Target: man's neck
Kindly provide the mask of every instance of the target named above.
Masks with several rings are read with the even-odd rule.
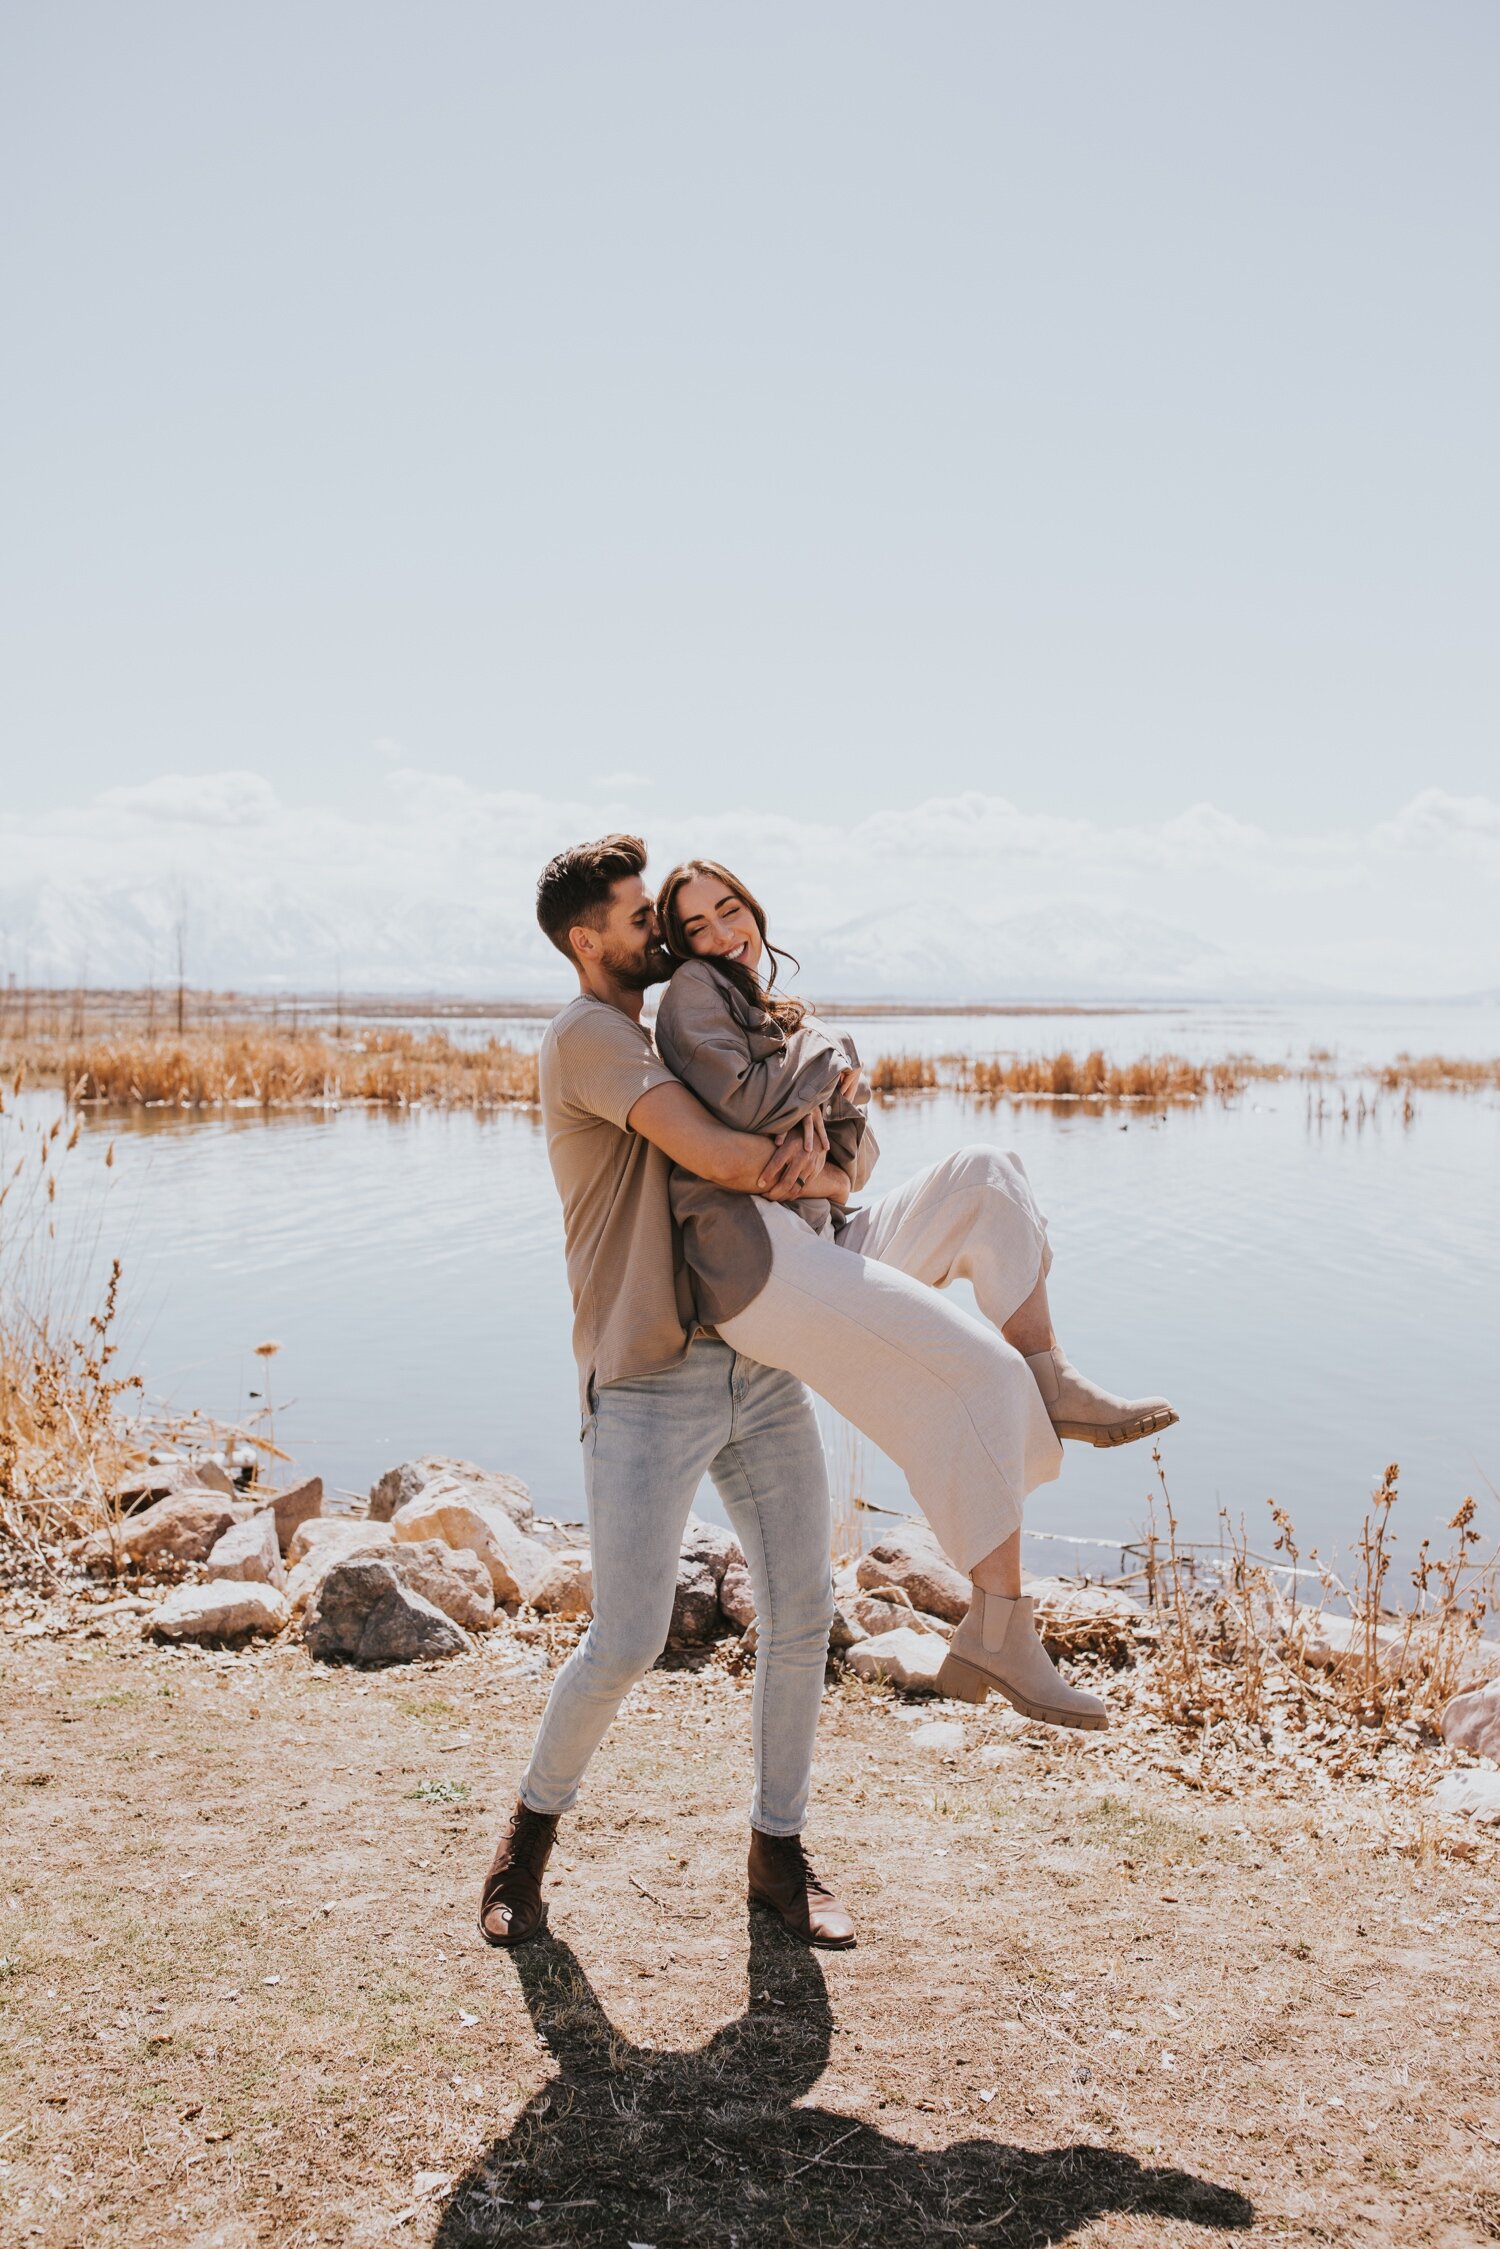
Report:
[[[581,995],[591,997],[615,1008],[636,1024],[640,1023],[645,995],[641,989],[623,987],[603,969],[593,972],[580,968],[579,972]]]

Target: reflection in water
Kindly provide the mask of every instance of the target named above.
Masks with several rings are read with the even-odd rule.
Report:
[[[1409,1125],[1392,1102],[1346,1122],[1332,1099],[1309,1118],[1305,1085],[1258,1086],[1237,1106],[1086,1116],[1075,1110],[929,1097],[882,1108],[879,1189],[970,1140],[1017,1148],[1048,1212],[1057,1259],[1051,1283],[1061,1333],[1078,1364],[1114,1388],[1167,1391],[1184,1417],[1162,1449],[1187,1536],[1213,1536],[1220,1504],[1244,1513],[1258,1539],[1271,1494],[1292,1510],[1303,1545],[1339,1546],[1388,1460],[1402,1462],[1406,1549],[1474,1492],[1486,1532],[1500,1531],[1500,1396],[1492,1378],[1500,1343],[1500,1101],[1422,1093]],[[545,1512],[575,1518],[582,1510],[570,1320],[555,1194],[534,1116],[361,1111],[187,1118],[164,1110],[90,1123],[56,1207],[65,1235],[126,1266],[125,1358],[143,1370],[152,1396],[241,1418],[258,1386],[254,1344],[277,1338],[277,1436],[335,1487],[362,1492],[393,1461],[429,1450],[470,1456],[524,1476]],[[1147,1447],[1100,1455],[1069,1445],[1063,1477],[1032,1500],[1031,1527],[1116,1542],[1139,1529],[1153,1475]],[[867,1447],[869,1499],[904,1506],[900,1476]],[[1053,1567],[1057,1550],[1035,1547],[1028,1559]]]
[[[804,2104],[829,2061],[833,2018],[822,1965],[764,1914],[751,1910],[747,2009],[697,2049],[679,2052],[636,2047],[609,2022],[576,1956],[559,1940],[540,1942],[507,1956],[557,2073],[458,2182],[436,2230],[434,2249],[471,2249],[516,2239],[527,2214],[541,2208],[545,2240],[557,2244],[639,2241],[667,2244],[858,2241],[888,2245],[982,2238],[1000,2249],[1036,2249],[1070,2240],[1105,2212],[1124,2211],[1232,2230],[1252,2224],[1255,2211],[1243,2194],[1187,2173],[1086,2144],[1038,2150],[980,2138],[926,2151],[835,2111]],[[1012,2085],[993,2122],[1023,2089]]]

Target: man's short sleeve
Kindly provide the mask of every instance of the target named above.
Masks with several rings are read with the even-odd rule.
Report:
[[[570,1109],[599,1117],[625,1131],[630,1110],[643,1095],[659,1085],[679,1082],[655,1052],[649,1034],[614,1007],[600,1004],[571,1022],[558,1045],[563,1068],[562,1099]]]

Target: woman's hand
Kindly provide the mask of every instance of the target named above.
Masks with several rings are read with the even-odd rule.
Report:
[[[845,1100],[852,1104],[857,1104],[865,1082],[862,1068],[856,1065],[844,1071],[839,1079],[839,1089]]]
[[[794,1200],[807,1192],[809,1183],[821,1173],[827,1157],[830,1143],[821,1111],[814,1109],[800,1123],[776,1137],[777,1154],[763,1175],[759,1190],[773,1200]]]

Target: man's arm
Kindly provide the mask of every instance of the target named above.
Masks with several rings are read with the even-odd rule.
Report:
[[[695,1176],[732,1191],[761,1194],[778,1201],[820,1195],[843,1201],[849,1191],[847,1176],[824,1161],[807,1177],[814,1158],[805,1149],[800,1131],[789,1134],[779,1147],[769,1137],[739,1132],[721,1124],[683,1084],[659,1084],[641,1096],[629,1110],[627,1125]]]

